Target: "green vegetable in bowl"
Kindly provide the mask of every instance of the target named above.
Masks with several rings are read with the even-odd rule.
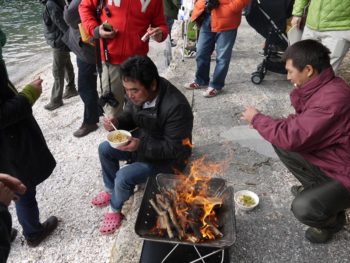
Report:
[[[240,196],[239,197],[239,202],[243,205],[249,207],[255,205],[255,200],[250,196],[246,195],[242,195]]]

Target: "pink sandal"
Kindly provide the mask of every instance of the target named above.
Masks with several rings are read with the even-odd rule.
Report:
[[[108,205],[109,205],[111,198],[111,194],[107,192],[100,192],[99,194],[92,199],[91,203],[94,205],[98,207],[104,207]]]
[[[100,230],[101,234],[105,235],[112,234],[119,228],[124,217],[124,215],[120,212],[109,212],[105,214],[104,219],[100,228]]]

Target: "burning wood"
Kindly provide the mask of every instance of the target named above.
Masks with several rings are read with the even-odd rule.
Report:
[[[197,166],[192,165],[190,176],[179,176],[176,186],[162,186],[161,190],[161,194],[156,194],[155,199],[148,200],[158,215],[158,222],[165,222],[164,224],[158,223],[156,227],[164,230],[156,233],[162,233],[166,232],[169,238],[175,238],[196,243],[208,240],[212,240],[223,237],[223,233],[219,230],[218,221],[216,210],[220,208],[223,204],[223,198],[216,196],[210,196],[208,193],[208,188],[211,177],[205,176],[198,176],[198,174],[206,174],[202,170],[197,167],[202,165],[197,163]],[[217,172],[220,166],[216,165],[214,170]],[[210,169],[210,173],[213,174],[213,169]]]

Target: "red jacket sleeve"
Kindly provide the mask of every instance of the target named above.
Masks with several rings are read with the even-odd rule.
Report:
[[[90,36],[94,36],[94,30],[99,24],[96,16],[97,4],[98,0],[82,0],[79,7],[79,12],[81,20],[82,23],[85,29],[89,34]]]
[[[336,127],[333,125],[337,118],[335,114],[325,109],[318,108],[314,108],[297,115],[290,115],[285,119],[274,119],[271,117],[259,113],[253,118],[252,125],[265,139],[274,145],[285,150],[299,152],[310,152],[314,150],[319,149],[321,144],[324,147],[335,143],[337,139],[333,130]]]
[[[163,41],[167,38],[168,32],[167,26],[165,20],[164,12],[163,1],[161,0],[156,2],[158,3],[156,9],[155,11],[154,9],[154,15],[151,24],[152,27],[158,27],[162,30],[163,34],[162,37],[162,41]]]

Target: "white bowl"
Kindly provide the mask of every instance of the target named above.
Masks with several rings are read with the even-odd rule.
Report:
[[[132,136],[130,132],[123,130],[115,130],[110,132],[109,132],[107,136],[107,140],[111,146],[111,147],[116,148],[123,146],[127,144],[129,140],[128,139],[124,141],[120,142],[115,142],[111,141],[112,136],[113,136],[118,133],[120,133],[127,136],[127,137],[131,137]]]
[[[243,190],[236,192],[234,195],[234,199],[236,206],[240,209],[245,211],[249,211],[255,208],[259,203],[259,199],[258,195],[251,191],[247,190]],[[240,197],[244,195],[251,197],[254,200],[255,204],[249,206],[245,205],[240,201]]]

